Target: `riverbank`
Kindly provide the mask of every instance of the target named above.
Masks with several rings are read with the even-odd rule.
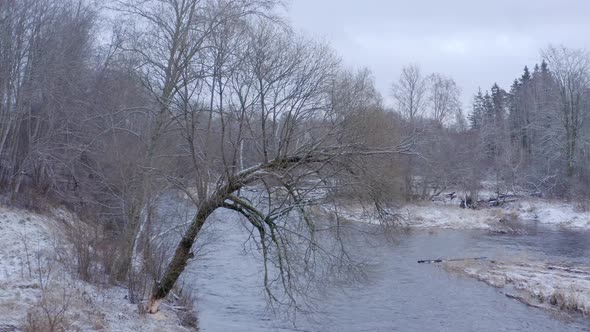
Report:
[[[460,208],[457,201],[422,202],[402,205],[395,209],[390,209],[385,217],[391,217],[396,226],[414,229],[484,230],[501,233],[519,233],[526,232],[526,227],[520,227],[532,223],[537,223],[574,231],[578,230],[582,231],[590,229],[590,212],[572,203],[529,197],[520,197],[496,207],[485,207],[477,209]],[[525,262],[489,260],[470,260],[454,262],[447,262],[443,264],[446,270],[477,279],[497,288],[502,288],[505,295],[531,306],[557,311],[574,312],[590,316],[590,267],[576,267],[547,263],[533,259]],[[378,224],[384,222],[374,209],[354,204],[341,204],[338,209],[324,207],[323,212],[328,215],[341,218],[345,221]]]
[[[515,222],[530,223],[538,223],[573,229],[590,229],[590,211],[585,211],[569,202],[548,200],[537,198],[525,197],[498,207],[485,207],[477,209],[468,209],[460,208],[458,202],[423,202],[403,204],[396,208],[389,209],[384,221],[374,208],[353,203],[343,203],[336,209],[332,206],[320,207],[321,214],[353,222],[359,222],[375,224],[386,222],[400,227],[419,228],[431,228],[477,230],[489,230],[502,232],[511,230],[510,224]]]
[[[19,209],[0,207],[0,288],[0,331],[6,332],[17,331],[47,331],[51,330],[48,324],[52,324],[53,330],[82,331],[114,331],[121,332],[144,331],[174,331],[187,332],[192,330],[181,326],[180,320],[175,311],[162,305],[162,311],[155,315],[142,314],[137,304],[130,304],[127,289],[103,283],[90,283],[80,280],[75,274],[75,257],[71,255],[71,244],[67,242],[64,232],[69,219],[72,215],[62,210],[56,210],[46,216]]]
[[[445,262],[443,266],[446,270],[477,279],[491,286],[503,289],[506,296],[520,301],[528,305],[545,309],[573,312],[585,315],[590,315],[590,267],[586,266],[582,267],[578,266],[574,267],[555,264],[535,262],[501,261],[492,260],[486,261],[467,260],[458,262]]]

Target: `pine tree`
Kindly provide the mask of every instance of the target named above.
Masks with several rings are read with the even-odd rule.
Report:
[[[473,99],[472,109],[472,113],[468,117],[470,124],[471,129],[476,130],[481,129],[483,119],[484,109],[484,97],[480,88],[478,92]]]
[[[519,152],[531,153],[530,121],[532,106],[531,108],[532,99],[531,82],[534,76],[538,75],[539,69],[538,65],[535,65],[534,73],[532,76],[527,66],[524,67],[523,73],[520,79],[514,81],[514,83],[511,88],[509,100],[509,110],[510,112],[508,117],[510,129],[511,142],[517,145]]]
[[[492,87],[491,90],[492,95],[491,95],[494,113],[494,120],[497,127],[503,125],[505,114],[505,106],[506,92],[502,89],[501,89],[496,82]]]
[[[485,151],[485,155],[489,158],[493,158],[495,155],[497,150],[495,136],[495,112],[493,99],[487,90],[483,98],[483,110],[482,133],[482,138],[484,146]]]
[[[519,104],[520,95],[521,83],[518,79],[515,79],[511,87],[509,95],[509,116],[510,136],[512,144],[516,144],[519,140],[520,124],[520,120],[521,114]]]
[[[529,71],[528,66],[525,66],[524,68],[524,72],[520,80],[521,82],[525,82],[530,80],[531,79],[531,75]]]

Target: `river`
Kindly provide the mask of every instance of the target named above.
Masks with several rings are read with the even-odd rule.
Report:
[[[496,234],[485,231],[443,230],[416,230],[395,235],[394,240],[376,237],[359,255],[375,263],[370,279],[352,287],[336,287],[321,301],[319,312],[313,316],[299,315],[294,324],[288,320],[279,318],[268,310],[263,292],[261,273],[262,269],[261,261],[255,250],[247,250],[248,232],[233,212],[219,210],[210,221],[205,231],[207,242],[197,260],[190,265],[184,276],[184,282],[195,289],[201,331],[251,331],[255,332],[288,331],[475,331],[590,331],[590,320],[579,317],[559,316],[543,310],[530,307],[506,297],[500,289],[496,289],[476,280],[452,274],[433,264],[416,264],[419,259],[455,257],[523,258],[575,264],[590,264],[590,232],[554,229],[535,224],[521,227],[522,234]],[[366,240],[364,235],[359,237],[361,248]]]

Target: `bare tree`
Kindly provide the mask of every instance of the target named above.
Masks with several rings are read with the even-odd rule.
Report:
[[[395,100],[397,109],[410,123],[414,123],[425,113],[428,100],[427,95],[427,81],[423,76],[419,67],[414,65],[404,67],[397,83],[392,84],[392,95]]]
[[[4,35],[0,48],[2,77],[0,85],[0,154],[2,161],[0,165],[0,180],[11,187],[13,195],[17,195],[23,187],[34,186],[43,193],[60,194],[63,188],[63,179],[68,173],[67,165],[68,153],[75,145],[79,146],[75,136],[73,112],[85,95],[84,88],[88,86],[86,61],[92,50],[93,29],[96,12],[94,7],[80,4],[76,7],[67,1],[24,1],[20,2],[3,2],[0,6],[3,18],[1,22]]]
[[[125,248],[120,260],[117,278],[122,279],[126,274],[133,256],[137,240],[141,233],[147,212],[154,197],[167,187],[166,177],[174,174],[175,157],[179,157],[174,148],[168,146],[180,133],[174,117],[178,109],[186,110],[193,106],[193,95],[198,95],[206,84],[212,84],[211,88],[209,128],[211,123],[216,92],[220,89],[218,79],[220,72],[209,72],[209,52],[216,49],[214,36],[244,17],[264,14],[265,8],[274,6],[274,1],[228,1],[212,2],[195,0],[185,1],[178,0],[146,1],[129,0],[114,2],[114,8],[128,20],[127,28],[128,34],[124,40],[123,47],[137,65],[135,71],[152,100],[152,105],[146,108],[133,110],[144,113],[148,126],[139,136],[145,149],[145,154],[138,160],[139,170],[134,186],[135,192],[134,197],[128,201],[128,224],[126,228]],[[200,165],[195,169],[203,183],[208,183],[209,174],[206,170],[210,165]],[[201,142],[194,141],[190,144],[211,147],[211,137],[207,137]],[[207,150],[201,150],[202,156],[193,155],[194,160],[207,161]],[[196,187],[200,196],[207,195],[208,185]],[[216,53],[213,65],[223,62],[224,54]]]
[[[589,114],[588,105],[588,91],[590,88],[590,56],[585,50],[575,49],[570,49],[563,46],[556,47],[551,46],[542,52],[542,56],[547,62],[551,70],[552,75],[557,83],[559,90],[561,122],[565,130],[565,144],[564,148],[566,153],[566,173],[568,177],[573,176],[576,159],[576,151],[578,147],[580,131]]]
[[[450,117],[452,117],[460,110],[460,90],[452,78],[446,77],[440,74],[433,74],[428,77],[429,85],[429,93],[428,97],[432,112],[431,116],[438,124],[442,126],[447,123]]]
[[[297,305],[297,280],[302,280],[314,273],[314,262],[319,256],[335,265],[355,267],[347,256],[323,249],[318,237],[325,233],[308,213],[308,208],[324,198],[326,189],[334,186],[333,176],[355,169],[362,158],[371,155],[388,155],[410,151],[397,145],[375,148],[343,140],[342,124],[349,113],[334,105],[329,97],[339,69],[338,61],[330,49],[324,45],[300,38],[287,30],[278,29],[275,23],[264,20],[250,20],[229,34],[214,34],[215,38],[224,37],[224,42],[216,42],[212,69],[215,74],[205,79],[204,89],[186,99],[186,107],[175,108],[172,114],[185,139],[184,150],[188,153],[187,160],[192,160],[191,178],[169,178],[178,188],[185,191],[197,207],[197,211],[162,276],[154,286],[149,306],[149,312],[156,312],[160,303],[177,281],[192,256],[191,251],[201,229],[213,212],[219,209],[233,210],[242,216],[251,226],[264,257],[265,267],[264,279],[269,299]],[[201,146],[194,143],[204,141],[208,136],[219,143],[219,154],[203,154]],[[241,189],[256,186],[262,191],[254,197]],[[205,114],[209,119],[205,127],[194,120]],[[190,191],[191,186],[210,188],[210,191]],[[276,295],[275,280],[281,285],[282,295]],[[204,96],[214,95],[213,102],[204,103]],[[203,168],[212,178],[198,177]],[[243,160],[243,151],[248,151],[248,161]],[[219,59],[227,51],[231,56]],[[246,45],[239,44],[245,36]]]

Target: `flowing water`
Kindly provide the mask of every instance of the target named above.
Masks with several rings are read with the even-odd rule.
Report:
[[[336,288],[329,292],[320,305],[320,312],[312,317],[298,316],[294,323],[279,318],[268,311],[263,293],[261,274],[262,266],[255,252],[243,250],[249,234],[233,213],[220,211],[210,223],[207,230],[209,243],[205,245],[200,258],[190,266],[184,278],[196,291],[201,331],[459,331],[590,331],[590,320],[579,317],[565,319],[543,310],[530,307],[508,298],[502,292],[481,282],[449,273],[434,264],[416,264],[419,259],[455,257],[475,257],[537,259],[576,264],[590,264],[590,232],[551,229],[532,224],[524,228],[521,235],[502,235],[481,231],[440,230],[434,231],[414,231],[397,235],[395,241],[377,240],[371,242],[360,254],[377,263],[370,280],[354,287]],[[358,241],[366,241],[366,236],[359,236]]]

